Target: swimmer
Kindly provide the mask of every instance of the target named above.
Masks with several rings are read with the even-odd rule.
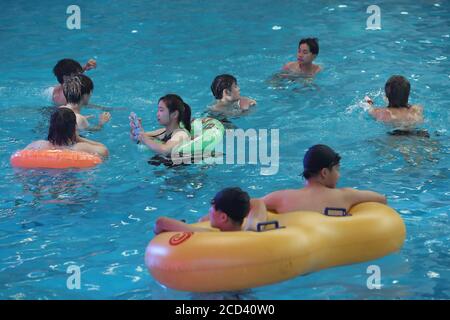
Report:
[[[139,142],[144,144],[150,149],[159,154],[167,156],[170,155],[173,148],[182,143],[191,139],[190,131],[191,129],[191,108],[178,95],[172,94],[168,94],[158,99],[157,120],[164,128],[149,132],[145,132],[143,128],[141,119],[138,120],[139,132],[137,139]],[[131,133],[131,138],[134,139],[134,134],[136,127],[132,120],[130,121]]]
[[[75,112],[76,116],[77,128],[78,130],[95,131],[99,131],[111,118],[111,114],[108,112],[101,113],[97,125],[91,125],[88,120],[91,116],[85,116],[80,113],[81,107],[87,105],[92,94],[94,87],[92,80],[88,77],[82,74],[80,74],[67,78],[63,84],[63,92],[68,103],[63,106],[69,108]]]
[[[57,150],[66,149],[94,154],[104,157],[108,157],[108,149],[103,144],[78,136],[76,130],[76,114],[70,109],[65,107],[61,107],[56,109],[51,116],[47,140],[39,140],[31,143],[24,149],[45,150]]]
[[[246,226],[243,227],[244,220],[247,216],[255,222],[254,216],[258,216],[261,211],[265,212],[264,204],[261,200],[255,199],[251,199],[247,193],[239,188],[225,188],[216,194],[214,198],[211,202],[209,213],[203,221],[209,220],[212,228],[217,228],[221,231],[237,231],[246,230]],[[165,217],[161,217],[157,219],[154,228],[154,233],[157,234],[164,232],[176,231],[183,232],[194,232],[211,231],[205,228],[196,227],[174,219]]]
[[[208,109],[213,115],[234,116],[239,115],[249,110],[252,106],[256,105],[256,101],[249,98],[240,96],[240,89],[237,83],[237,80],[233,75],[224,74],[216,76],[211,85],[211,90],[216,100],[215,104]]]
[[[295,211],[313,211],[323,213],[327,207],[337,208],[341,208],[347,211],[353,206],[359,203],[366,202],[377,202],[386,204],[386,197],[373,191],[362,191],[349,188],[336,188],[340,175],[340,156],[327,145],[313,145],[306,153],[303,162],[304,167],[303,176],[306,180],[306,186],[300,189],[284,190],[273,192],[261,198],[265,205],[267,210],[278,213],[283,213]],[[264,215],[260,212],[260,219],[264,221]]]
[[[369,97],[365,97],[365,100],[369,107],[368,113],[377,120],[393,126],[397,129],[393,132],[404,131],[409,131],[419,124],[423,123],[423,107],[419,105],[410,105],[408,102],[410,91],[410,82],[405,77],[398,75],[394,75],[389,78],[385,85],[385,94],[388,100],[388,106],[385,108],[377,108],[373,106],[373,102]]]
[[[287,71],[294,75],[314,76],[322,70],[320,66],[313,63],[319,53],[319,46],[317,38],[306,38],[300,40],[298,48],[297,57],[297,61],[289,62],[282,67],[283,71]]]
[[[54,87],[52,97],[55,105],[59,106],[67,104],[66,98],[63,93],[63,88],[64,78],[74,75],[80,74],[91,69],[96,68],[96,62],[93,58],[89,60],[83,68],[76,60],[70,59],[62,59],[53,67],[53,72],[56,77],[59,84]]]

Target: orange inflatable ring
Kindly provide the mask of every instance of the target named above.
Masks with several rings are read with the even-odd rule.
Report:
[[[101,163],[102,159],[98,156],[84,152],[69,150],[33,150],[21,150],[12,155],[10,160],[12,167],[27,168],[53,168],[57,169],[76,168],[89,168]]]

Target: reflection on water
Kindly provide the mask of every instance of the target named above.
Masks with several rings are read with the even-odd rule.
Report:
[[[385,158],[389,161],[395,161],[399,153],[407,165],[420,166],[432,163],[437,163],[443,158],[441,157],[443,146],[438,140],[424,136],[410,135],[391,135],[389,134],[384,137],[372,141],[378,148],[378,153],[381,158]]]
[[[26,196],[32,196],[33,203],[48,204],[72,204],[89,203],[98,198],[99,193],[97,189],[90,187],[92,180],[89,175],[82,177],[79,176],[79,170],[59,170],[55,169],[43,170],[29,170],[15,169],[14,178],[22,187],[22,194]]]

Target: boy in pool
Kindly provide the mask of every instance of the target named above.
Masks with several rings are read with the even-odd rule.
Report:
[[[297,57],[297,61],[289,62],[283,66],[283,70],[288,71],[294,74],[309,76],[313,76],[321,71],[321,67],[313,63],[319,53],[319,46],[317,38],[306,38],[300,40],[298,48]]]
[[[370,191],[361,191],[350,188],[335,188],[340,176],[339,171],[340,156],[327,145],[313,145],[306,153],[303,162],[304,167],[303,176],[307,181],[306,185],[303,189],[285,190],[277,191],[264,196],[262,200],[268,210],[279,213],[283,213],[295,211],[314,211],[322,213],[328,207],[345,209],[347,211],[353,206],[359,203],[366,202],[377,202],[386,204],[386,196]],[[260,215],[258,219],[265,220],[263,211],[259,211]]]
[[[408,102],[410,91],[410,82],[404,77],[400,75],[394,75],[389,78],[385,85],[385,94],[388,100],[388,106],[385,108],[375,108],[373,105],[373,101],[368,97],[364,97],[369,106],[369,114],[377,120],[394,126],[401,129],[393,131],[404,132],[409,131],[413,126],[423,123],[423,107],[419,105],[410,105]]]
[[[246,111],[248,111],[250,107],[256,105],[256,101],[252,99],[245,97],[240,97],[240,89],[237,83],[237,80],[234,76],[226,74],[222,74],[215,77],[211,85],[211,90],[216,100],[215,104],[210,107],[209,111],[218,114],[228,116],[235,116],[241,114]]]
[[[248,216],[248,220],[252,220],[252,224],[256,224],[255,217],[263,215],[265,211],[264,203],[258,199],[251,199],[247,193],[239,188],[225,188],[216,194],[212,201],[208,216],[204,217],[202,220],[209,220],[212,228],[217,228],[221,231],[238,231],[253,228],[248,222],[246,226],[242,227],[245,218]],[[193,226],[177,220],[165,217],[160,217],[156,222],[154,228],[154,233],[158,234],[162,232],[176,231],[185,232],[195,232],[210,231],[207,229]]]
[[[54,104],[58,106],[65,105],[67,102],[65,97],[63,93],[63,88],[64,78],[74,75],[80,74],[91,69],[96,68],[96,62],[94,59],[90,59],[83,68],[77,61],[71,59],[62,59],[53,67],[53,72],[60,84],[54,87],[52,96]]]
[[[93,83],[90,78],[82,74],[79,74],[66,78],[63,84],[63,92],[66,99],[67,103],[64,107],[70,108],[76,114],[77,130],[99,131],[111,118],[111,114],[108,112],[104,112],[100,114],[98,124],[93,126],[92,127],[87,119],[93,116],[84,116],[80,113],[81,107],[88,104],[94,87]]]

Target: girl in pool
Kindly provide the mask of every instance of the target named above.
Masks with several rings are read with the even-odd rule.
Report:
[[[191,110],[188,104],[183,101],[182,98],[175,94],[168,94],[158,99],[157,120],[164,128],[149,132],[145,132],[142,126],[141,119],[138,120],[138,129],[132,120],[130,123],[132,136],[136,129],[140,132],[137,136],[137,140],[145,145],[150,149],[159,154],[167,156],[170,155],[173,148],[183,142],[190,140],[191,120]]]
[[[98,155],[102,157],[108,157],[108,149],[103,144],[80,137],[76,131],[76,115],[70,108],[60,107],[51,116],[47,140],[40,140],[33,142],[26,147],[26,149],[51,150],[60,149],[68,149],[76,151],[80,151]]]

